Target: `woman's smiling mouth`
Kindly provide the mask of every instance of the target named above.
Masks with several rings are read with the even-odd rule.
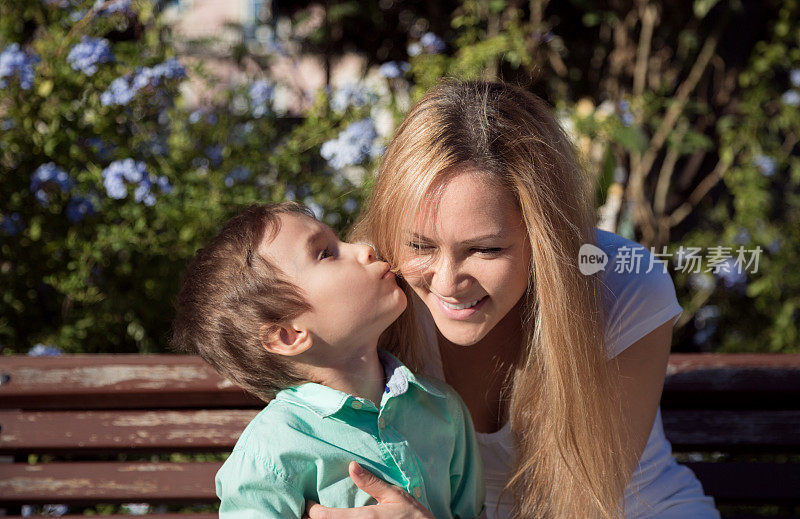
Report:
[[[435,297],[444,314],[451,319],[460,320],[467,319],[478,311],[489,297],[485,296],[479,299],[469,302],[458,304],[448,302],[438,297]]]

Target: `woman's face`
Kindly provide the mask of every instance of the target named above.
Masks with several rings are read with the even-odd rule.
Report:
[[[521,213],[511,193],[489,181],[481,172],[465,167],[447,180],[431,201],[423,205],[419,219],[408,229],[402,229],[408,234],[399,271],[429,309],[439,330],[445,338],[455,344],[466,346],[475,344],[487,335],[515,305],[526,291],[530,270],[530,247]]]

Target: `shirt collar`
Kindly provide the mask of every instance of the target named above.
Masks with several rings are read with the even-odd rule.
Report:
[[[324,418],[335,414],[347,403],[354,400],[360,401],[368,409],[375,407],[366,400],[317,383],[308,382],[298,386],[285,389],[277,393],[275,400],[282,401],[301,406],[314,412]],[[386,384],[383,402],[388,398],[400,396],[408,390],[409,384],[413,384],[422,390],[436,397],[445,398],[444,393],[428,381],[418,378],[394,356],[383,350],[378,350],[379,358],[383,366],[386,378]]]
[[[422,390],[435,396],[443,398],[446,396],[441,391],[428,381],[417,377],[393,355],[384,350],[378,350],[379,357],[383,365],[386,376],[386,384],[385,393],[389,396],[397,396],[401,395],[407,391],[409,383],[414,384]]]

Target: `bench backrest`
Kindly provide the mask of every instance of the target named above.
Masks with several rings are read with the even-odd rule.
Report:
[[[0,463],[0,508],[29,504],[64,503],[78,506],[93,503],[215,503],[213,477],[221,461],[205,461],[191,454],[229,452],[244,427],[264,404],[223,379],[197,357],[167,355],[74,355],[57,357],[0,357],[0,456],[7,456],[7,463]],[[692,453],[688,464],[719,503],[788,503],[800,498],[800,463],[778,462],[784,454],[797,455],[800,448],[800,355],[672,354],[662,402],[662,413],[667,436],[677,453]],[[148,455],[181,452],[188,461],[149,461]],[[30,455],[53,456],[52,462],[28,464]],[[125,454],[125,462],[112,457]]]

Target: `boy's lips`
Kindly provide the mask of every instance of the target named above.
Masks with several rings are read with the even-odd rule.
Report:
[[[393,272],[391,270],[390,266],[387,264],[385,272],[382,274],[381,279],[385,279],[387,277],[393,277],[395,276]]]

